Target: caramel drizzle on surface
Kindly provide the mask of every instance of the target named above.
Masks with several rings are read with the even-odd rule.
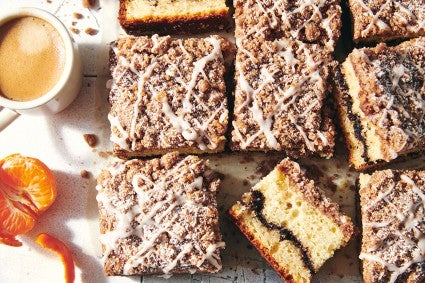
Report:
[[[179,217],[179,213],[185,209],[195,214],[195,222],[200,211],[206,208],[201,204],[187,198],[183,189],[178,190],[175,188],[169,189],[170,185],[181,181],[186,172],[181,169],[189,167],[190,172],[203,161],[191,162],[189,156],[180,161],[167,171],[157,180],[153,181],[151,177],[140,173],[136,174],[132,177],[131,182],[135,195],[129,202],[121,206],[118,192],[111,193],[115,188],[102,188],[102,184],[97,186],[98,193],[97,200],[114,220],[115,224],[104,233],[100,235],[100,241],[104,247],[103,258],[104,263],[108,257],[120,254],[120,243],[124,243],[125,239],[134,236],[139,239],[137,247],[133,246],[134,254],[126,256],[123,266],[123,275],[135,274],[132,270],[141,266],[145,269],[149,269],[144,260],[156,254],[161,251],[155,250],[155,244],[162,241],[160,236],[167,234],[170,238],[169,243],[174,242],[175,247],[181,245],[179,252],[171,261],[158,261],[158,267],[164,274],[168,274],[179,264],[180,268],[187,268],[194,271],[194,266],[199,267],[206,261],[218,270],[221,266],[218,250],[224,248],[224,242],[211,243],[205,250],[193,241],[187,241],[187,237],[183,238],[173,232],[173,225]],[[120,175],[125,175],[128,168],[135,160],[131,160],[121,163],[117,163],[109,169],[112,180]],[[192,183],[183,185],[188,189],[202,190],[203,184],[203,176],[198,176]],[[183,260],[186,255],[195,252],[203,257],[198,262],[194,263]],[[159,194],[163,194],[163,199],[155,202],[149,210],[144,209]],[[140,183],[148,187],[143,189]],[[193,223],[192,228],[197,224]]]
[[[208,129],[213,121],[217,120],[226,124],[227,114],[227,101],[223,98],[218,105],[209,105],[207,100],[200,98],[195,89],[197,83],[201,80],[210,81],[206,69],[209,63],[218,60],[222,60],[221,43],[219,39],[210,36],[204,40],[213,48],[208,54],[197,60],[193,61],[194,56],[185,49],[182,39],[175,39],[181,54],[177,61],[190,61],[194,63],[187,68],[191,69],[190,80],[187,81],[186,75],[179,65],[166,54],[159,52],[160,59],[152,58],[147,66],[141,70],[138,66],[143,59],[144,54],[137,51],[138,45],[134,44],[131,58],[127,58],[117,47],[113,48],[118,63],[112,72],[113,79],[112,91],[120,93],[120,85],[126,85],[129,80],[130,84],[127,89],[135,89],[136,100],[132,105],[131,121],[129,128],[117,117],[110,113],[108,118],[116,133],[112,130],[111,141],[126,150],[135,150],[137,144],[143,134],[136,130],[141,116],[150,115],[142,109],[149,103],[155,101],[160,104],[161,120],[165,127],[177,132],[189,144],[194,143],[200,150],[213,149],[217,148],[217,141],[210,136]],[[182,87],[186,90],[182,98],[170,89],[151,81],[153,75],[161,79],[164,74],[169,76],[175,81],[176,87]],[[149,51],[156,54],[170,38],[153,35],[152,39],[153,45]],[[165,132],[158,129],[159,147],[166,147],[163,135],[170,135],[170,132]],[[158,75],[158,67],[165,64],[166,68],[163,73]],[[201,111],[206,118],[201,120],[194,112]],[[212,97],[220,94],[215,89],[207,94]],[[148,41],[141,49],[148,46]],[[119,95],[132,95],[124,93]]]
[[[381,237],[374,246],[362,251],[359,258],[363,260],[367,260],[378,264],[384,269],[379,275],[379,277],[388,276],[388,282],[394,282],[407,271],[412,268],[418,263],[424,262],[425,258],[425,235],[423,229],[425,222],[424,216],[425,202],[425,193],[423,189],[419,188],[415,182],[405,174],[401,174],[400,179],[407,187],[404,202],[397,206],[391,200],[399,193],[394,189],[397,185],[393,183],[389,184],[384,192],[379,192],[377,197],[371,201],[369,205],[362,208],[363,213],[370,213],[370,211],[380,210],[380,207],[385,206],[391,207],[395,214],[395,219],[390,218],[381,222],[370,222],[369,219],[363,219],[363,226],[368,230],[372,229],[372,233]],[[397,253],[401,251],[394,251],[396,242],[402,242],[404,251],[411,254],[408,258],[397,263],[400,259],[397,254],[390,254],[390,260],[384,257],[385,254],[392,253]],[[408,256],[405,252],[404,257]]]

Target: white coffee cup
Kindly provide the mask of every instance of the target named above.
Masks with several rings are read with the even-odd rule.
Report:
[[[61,73],[51,89],[47,91],[39,97],[32,100],[22,101],[18,101],[10,99],[4,96],[0,95],[0,104],[3,108],[0,112],[0,130],[7,126],[15,118],[20,114],[38,114],[47,115],[57,113],[63,110],[72,103],[80,91],[82,83],[82,66],[77,44],[71,38],[67,30],[60,20],[50,13],[41,9],[25,7],[23,8],[3,9],[0,13],[0,27],[18,18],[29,17],[37,18],[50,24],[56,30],[63,42],[63,68]]]

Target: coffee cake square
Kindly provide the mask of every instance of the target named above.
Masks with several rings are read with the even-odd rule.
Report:
[[[305,172],[298,163],[285,158],[266,176],[248,192],[243,194],[241,200],[232,206],[229,212],[235,223],[241,231],[251,242],[282,278],[286,282],[310,282],[314,274],[320,269],[324,262],[333,256],[336,250],[346,245],[354,235],[355,229],[350,217],[343,214],[338,205],[328,198],[312,179],[307,178]]]
[[[235,12],[234,16],[236,25],[235,28],[235,36],[238,41],[251,41],[260,38],[264,40],[272,41],[276,39],[285,38],[297,39],[307,43],[316,43],[325,46],[328,50],[333,50],[337,41],[340,36],[341,22],[341,9],[339,0],[320,1],[320,0],[305,1],[301,0],[292,1],[278,0],[265,1],[247,0],[234,0]]]
[[[306,44],[296,40],[286,39],[282,39],[274,41],[251,42],[239,45],[236,60],[236,81],[234,115],[231,148],[238,151],[280,151],[291,157],[296,158],[315,154],[330,158],[333,154],[335,130],[325,104],[328,94],[331,90],[331,86],[328,82],[334,62],[329,54],[321,46],[313,44]]]
[[[119,11],[118,20],[123,28],[128,34],[135,35],[159,34],[163,35],[180,34],[192,34],[223,30],[228,25],[229,9],[226,5],[226,0],[217,0],[213,1],[207,0],[198,0],[194,1],[180,0],[165,1],[163,0],[119,0]]]
[[[218,224],[218,215],[216,197],[220,180],[208,167],[206,162],[196,156],[179,157],[178,153],[169,153],[158,159],[118,161],[102,171],[98,178],[97,191],[97,198],[100,215],[100,241],[102,245],[104,270],[106,275],[137,275],[158,274],[169,275],[179,273],[218,272],[221,268],[220,250],[224,248]]]
[[[373,48],[354,49],[342,65],[341,72],[336,77],[336,98],[343,131],[346,137],[347,146],[349,150],[349,161],[352,167],[358,170],[363,170],[392,161],[398,157],[404,156],[410,153],[423,151],[425,147],[425,38],[421,37],[393,47],[381,44]]]
[[[425,10],[423,1],[407,0],[389,0],[385,1],[377,0],[366,1],[362,0],[347,0],[351,14],[353,29],[354,42],[380,42],[403,38],[410,38],[425,35]]]
[[[218,152],[224,150],[225,138],[228,121],[228,115],[225,80],[224,82],[225,66],[224,59],[230,55],[234,48],[229,42],[217,36],[203,38],[175,39],[168,36],[162,37],[155,35],[151,37],[128,37],[119,39],[112,44],[110,55],[111,74],[113,79],[109,99],[111,107],[108,117],[111,125],[111,139],[114,144],[114,153],[120,157],[149,156],[162,154],[173,151],[189,154],[195,153]]]
[[[377,171],[372,174],[360,174],[358,182],[359,186],[362,226],[362,244],[360,258],[362,262],[362,275],[365,283],[376,282],[424,282],[425,276],[425,171],[413,170],[407,171],[389,170]]]

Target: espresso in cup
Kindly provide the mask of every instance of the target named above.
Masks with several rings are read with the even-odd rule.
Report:
[[[15,101],[30,101],[38,98],[42,96],[52,89],[58,82],[63,72],[65,63],[65,47],[61,36],[57,30],[48,22],[40,18],[33,16],[25,16],[12,19],[0,27],[0,95],[8,99]]]

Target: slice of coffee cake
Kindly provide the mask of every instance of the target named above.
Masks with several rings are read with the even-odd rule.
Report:
[[[321,45],[332,52],[340,35],[341,23],[341,9],[339,0],[330,0],[326,1],[316,0],[307,1],[301,0],[288,1],[280,0],[269,1],[247,0],[235,0],[235,36],[237,41],[251,41],[264,40],[271,41],[283,38],[299,40],[305,43],[313,43]]]
[[[226,0],[220,0],[211,1],[207,0],[174,0],[170,1],[162,0],[120,0],[119,21],[121,25],[127,33],[133,35],[160,34],[164,35],[175,34],[191,34],[203,32],[223,30],[227,24],[229,16],[229,9],[226,5]]]
[[[164,154],[173,151],[178,151],[187,154],[210,153],[222,151],[226,140],[225,136],[228,122],[226,87],[224,79],[225,69],[225,58],[233,52],[233,47],[229,42],[218,36],[203,38],[175,39],[167,36],[163,37],[155,35],[151,37],[128,37],[119,39],[112,44],[110,59],[113,82],[109,97],[111,108],[108,116],[111,126],[111,139],[114,144],[114,153],[120,157],[148,156]]]
[[[360,258],[362,262],[362,275],[365,283],[380,282],[396,282],[401,283],[406,282],[413,283],[425,281],[425,171],[410,171],[384,170],[377,171],[372,174],[360,174],[358,183],[359,187],[362,225],[362,244]]]
[[[336,97],[342,129],[346,137],[347,146],[349,150],[349,162],[356,170],[364,170],[393,160],[410,153],[424,151],[425,145],[425,38],[421,37],[393,47],[381,44],[373,48],[355,49],[342,65],[342,76],[339,72],[336,77]]]
[[[354,42],[380,42],[403,38],[412,38],[425,35],[425,10],[423,1],[409,0],[388,0],[384,1],[378,0],[348,0],[349,8],[351,13],[354,37]]]
[[[158,159],[118,161],[102,171],[98,178],[97,197],[100,215],[100,241],[102,245],[104,270],[106,275],[136,275],[159,274],[169,275],[179,273],[218,272],[221,268],[220,250],[224,248],[218,224],[218,215],[216,197],[220,181],[207,166],[206,162],[195,156],[179,157],[177,153],[169,153]]]
[[[328,82],[334,63],[329,53],[317,44],[306,44],[296,40],[286,39],[281,39],[272,42],[266,41],[239,43],[236,58],[236,82],[233,125],[231,149],[241,151],[280,151],[291,157],[296,158],[301,156],[318,155],[330,158],[333,154],[335,132],[326,103],[327,96],[333,88]]]
[[[239,228],[264,257],[286,282],[309,282],[312,276],[316,273],[326,260],[333,256],[334,251],[346,245],[353,235],[354,227],[349,217],[342,214],[338,206],[325,196],[321,190],[315,186],[314,181],[307,179],[298,164],[285,158],[276,166],[274,170],[265,177],[248,192],[243,195],[241,201],[237,202],[229,211],[236,224]]]

